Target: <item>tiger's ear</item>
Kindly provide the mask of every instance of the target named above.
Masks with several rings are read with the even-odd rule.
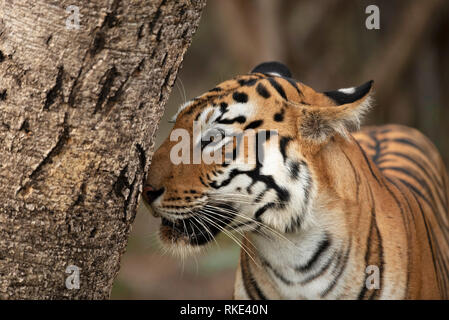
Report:
[[[291,78],[292,76],[290,71],[287,66],[279,62],[275,61],[269,61],[271,62],[267,62],[261,63],[254,68],[251,72],[252,73],[260,73],[277,76],[286,77]]]
[[[301,106],[301,113],[297,121],[299,130],[302,138],[319,143],[323,143],[337,133],[346,138],[348,137],[348,132],[358,130],[360,126],[363,116],[369,111],[371,100],[370,94],[372,90],[372,80],[360,86],[321,93],[317,93],[317,95],[322,95],[320,101],[319,105]]]

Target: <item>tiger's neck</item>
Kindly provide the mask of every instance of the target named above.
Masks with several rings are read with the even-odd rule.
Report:
[[[294,232],[268,238],[254,232],[248,236],[247,245],[254,246],[255,257],[254,262],[246,253],[242,253],[241,266],[243,277],[253,276],[256,284],[260,286],[259,290],[251,289],[251,284],[247,283],[254,295],[261,294],[266,298],[301,299],[326,299],[357,298],[363,291],[365,280],[365,254],[354,244],[365,238],[364,229],[368,230],[371,217],[370,204],[373,200],[369,189],[366,175],[369,163],[357,144],[353,141],[332,146],[324,150],[315,160],[318,183],[318,191],[312,205],[310,215],[314,220]],[[357,224],[361,229],[356,231],[351,226]],[[378,241],[375,237],[371,241]]]

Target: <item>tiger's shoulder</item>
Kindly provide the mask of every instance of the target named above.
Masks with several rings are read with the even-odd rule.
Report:
[[[444,163],[438,150],[434,144],[421,132],[414,128],[397,124],[390,124],[379,126],[368,126],[364,127],[359,131],[353,134],[354,137],[364,151],[381,171],[386,174],[397,166],[414,166],[424,171],[432,167],[436,172],[446,174]]]

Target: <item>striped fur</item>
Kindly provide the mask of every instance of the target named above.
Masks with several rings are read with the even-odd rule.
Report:
[[[435,146],[417,130],[397,125],[364,128],[357,131],[362,118],[370,107],[371,81],[359,87],[321,93],[293,79],[285,67],[272,63],[255,69],[254,73],[226,81],[203,95],[185,104],[178,112],[174,129],[184,128],[193,134],[192,123],[199,120],[207,130],[231,133],[253,130],[258,134],[254,142],[263,154],[263,160],[252,165],[238,163],[237,158],[247,156],[235,150],[235,140],[228,140],[234,147],[231,163],[205,164],[172,164],[168,156],[175,142],[167,140],[154,154],[143,195],[157,216],[162,216],[161,239],[166,245],[178,251],[195,250],[213,241],[218,232],[243,234],[241,257],[236,276],[234,295],[235,299],[447,299],[449,294],[449,262],[448,179],[445,167]],[[261,143],[261,134],[270,132]],[[279,144],[268,144],[276,138]],[[374,280],[375,287],[366,286]]]
[[[251,296],[245,292],[254,292],[250,284],[236,285],[236,297],[261,299],[270,295],[263,291],[265,283],[273,282],[285,295],[273,294],[272,298],[389,299],[448,299],[449,238],[447,208],[448,194],[447,187],[447,176],[444,165],[433,144],[417,130],[397,125],[390,125],[364,129],[354,134],[350,142],[336,138],[339,143],[325,148],[315,160],[323,165],[316,167],[327,182],[327,193],[333,193],[332,199],[322,200],[326,203],[317,212],[317,230],[331,230],[333,226],[326,218],[334,219],[336,212],[344,212],[344,218],[338,225],[335,231],[310,245],[304,244],[304,252],[310,247],[309,256],[293,261],[288,269],[282,255],[296,255],[290,248],[282,251],[281,244],[270,247],[261,239],[253,239],[253,243],[265,243],[259,258],[252,269],[240,267],[241,278],[260,278],[259,286],[263,295]],[[364,272],[368,265],[378,266],[380,273],[380,289],[366,289],[365,282],[369,274]],[[298,247],[302,242],[305,235],[297,235]],[[307,268],[298,269],[298,260]],[[265,260],[274,261],[267,269]],[[323,245],[323,239],[331,239],[329,244]],[[243,251],[241,261],[247,260]],[[315,232],[310,230],[310,237]]]

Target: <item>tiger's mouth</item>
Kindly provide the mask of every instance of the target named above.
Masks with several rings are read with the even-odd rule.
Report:
[[[211,208],[206,211],[200,209],[195,211],[190,217],[184,218],[179,218],[175,220],[165,218],[164,216],[161,217],[160,236],[161,240],[166,244],[175,246],[179,245],[202,246],[214,240],[216,236],[232,222],[234,216],[228,208],[226,212],[221,211],[218,207],[215,213]]]

